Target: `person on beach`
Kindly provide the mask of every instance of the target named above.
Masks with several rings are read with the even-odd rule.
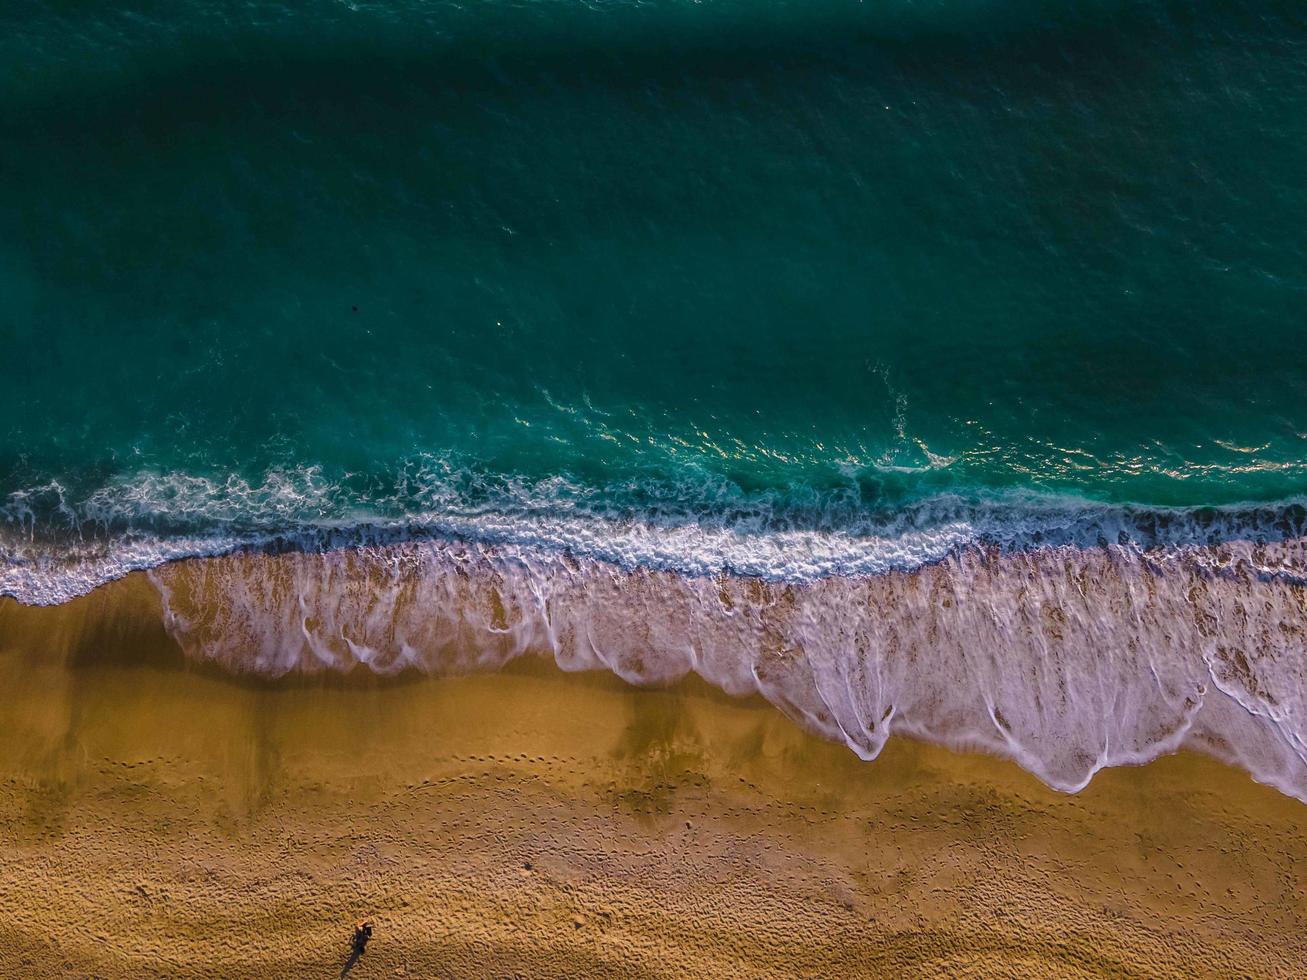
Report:
[[[361,920],[356,923],[352,940],[351,947],[352,952],[361,955],[365,952],[366,946],[372,935],[373,928],[370,922],[366,920]]]
[[[372,924],[365,919],[356,922],[351,942],[351,950],[350,955],[341,971],[340,977],[345,978],[365,951],[368,943],[372,936],[373,930]]]

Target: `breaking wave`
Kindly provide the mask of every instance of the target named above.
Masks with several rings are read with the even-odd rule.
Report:
[[[30,604],[60,603],[134,570],[146,570],[162,599],[167,629],[189,656],[243,674],[492,670],[523,654],[549,656],[566,670],[604,668],[638,685],[667,683],[692,671],[732,695],[759,693],[802,724],[873,759],[893,732],[1008,756],[1055,788],[1078,791],[1103,767],[1139,763],[1187,745],[1243,767],[1256,778],[1307,802],[1307,509],[1302,502],[1184,510],[1130,508],[1035,494],[939,495],[898,507],[867,506],[846,490],[805,496],[723,492],[695,513],[692,491],[665,487],[602,495],[565,482],[478,484],[463,473],[408,491],[405,511],[392,502],[369,509],[312,470],[270,477],[261,484],[150,476],[75,500],[54,485],[8,498],[0,550],[0,593]]]
[[[970,547],[995,548],[1004,553],[1063,546],[1094,548],[1114,545],[1162,562],[1169,551],[1234,542],[1271,543],[1307,536],[1307,506],[1301,501],[1216,508],[1147,508],[1102,504],[1070,497],[1021,492],[966,496],[949,492],[893,505],[869,499],[857,483],[748,493],[728,481],[705,477],[595,489],[558,477],[534,482],[497,477],[443,464],[401,473],[381,494],[330,482],[315,468],[271,473],[256,484],[234,476],[218,481],[188,474],[147,474],[96,489],[76,499],[57,482],[10,494],[0,511],[0,593],[32,605],[61,603],[133,571],[150,569],[175,560],[245,551],[319,551],[441,538],[495,546],[507,554],[564,556],[601,562],[626,571],[658,570],[694,577],[725,575],[804,584],[833,576],[856,578],[921,568]],[[1266,574],[1297,574],[1269,568]]]

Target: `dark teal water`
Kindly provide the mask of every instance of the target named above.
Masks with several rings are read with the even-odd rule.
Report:
[[[10,537],[106,534],[194,538],[470,514],[487,526],[526,514],[764,532],[783,526],[862,535],[908,512],[928,526],[933,501],[1047,511],[1099,504],[1151,510],[1265,503],[1271,515],[1307,487],[1307,10],[1300,2],[1183,0],[604,2],[65,2],[18,0],[0,12],[0,495]]]

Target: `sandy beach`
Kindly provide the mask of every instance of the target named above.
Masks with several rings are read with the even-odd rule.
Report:
[[[643,691],[602,673],[565,674],[543,659],[521,659],[500,673],[463,676],[246,681],[189,663],[160,627],[157,593],[136,575],[63,606],[38,610],[0,599],[0,974],[29,977],[340,976],[355,921],[369,918],[375,935],[350,977],[955,976],[1301,976],[1307,968],[1307,807],[1227,766],[1189,753],[1102,773],[1079,795],[1058,794],[1010,763],[895,739],[875,763],[804,732],[759,698],[734,700],[697,682]]]

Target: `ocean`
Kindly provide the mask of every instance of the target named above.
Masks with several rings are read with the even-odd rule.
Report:
[[[695,671],[732,693],[761,692],[798,720],[872,758],[892,730],[1009,755],[1060,789],[1079,789],[1098,769],[1190,745],[1233,761],[1294,796],[1307,794],[1307,6],[1280,1],[622,0],[64,2],[20,0],[0,13],[0,595],[27,604],[63,603],[134,570],[153,576],[183,647],[240,672],[483,668],[531,651],[651,684]]]

